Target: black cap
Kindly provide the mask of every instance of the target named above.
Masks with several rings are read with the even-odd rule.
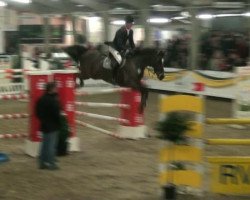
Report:
[[[134,18],[130,15],[129,15],[125,17],[125,22],[128,23],[134,23]]]
[[[52,92],[55,87],[56,89],[56,83],[54,82],[48,82],[45,87],[45,92],[48,93]]]

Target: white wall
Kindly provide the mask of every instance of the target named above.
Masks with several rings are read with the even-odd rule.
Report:
[[[102,19],[98,17],[88,17],[90,18],[86,18],[87,34],[87,40],[92,43],[95,44],[96,44],[100,43],[104,41],[104,30],[102,22]]]
[[[0,53],[4,53],[5,46],[4,37],[4,31],[17,30],[18,19],[17,12],[6,8],[4,7],[0,7]]]

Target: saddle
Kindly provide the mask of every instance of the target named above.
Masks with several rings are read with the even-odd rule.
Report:
[[[105,43],[108,47],[108,56],[104,59],[103,63],[103,67],[106,69],[112,70],[112,72],[113,82],[116,83],[116,76],[119,68],[120,68],[124,65],[125,61],[125,60],[118,51],[113,48],[111,42],[105,42],[104,45]],[[111,58],[112,56],[114,61],[112,62]]]
[[[108,55],[104,60],[103,67],[107,69],[112,69],[115,67],[111,65],[111,60],[110,56],[112,56],[115,60],[116,61],[118,66],[120,66],[122,63],[123,59],[120,53],[112,47],[112,43],[110,42],[105,42],[104,44],[108,46]]]

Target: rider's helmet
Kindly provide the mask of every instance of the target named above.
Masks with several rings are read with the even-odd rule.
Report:
[[[126,25],[128,23],[134,24],[132,23],[134,23],[134,19],[131,15],[127,15],[125,18]]]

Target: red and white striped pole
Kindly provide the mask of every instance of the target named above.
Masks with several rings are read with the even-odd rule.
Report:
[[[46,83],[53,80],[52,79],[51,72],[47,71],[42,72],[38,71],[28,72],[28,79],[30,92],[29,101],[29,113],[30,117],[29,128],[29,134],[28,138],[26,142],[25,152],[29,155],[35,157],[38,155],[40,142],[42,141],[40,130],[40,123],[35,113],[35,107],[38,99],[43,95],[45,88]]]
[[[122,138],[137,139],[146,137],[146,127],[144,124],[144,114],[139,112],[139,109],[141,101],[141,94],[139,91],[134,90],[130,90],[126,91],[121,92],[121,104],[127,104],[131,106],[128,108],[122,108],[121,111],[121,117],[119,117],[128,121],[128,123],[126,123],[122,122],[119,127],[118,131],[118,135]]]
[[[69,151],[79,151],[79,140],[76,136],[76,132],[75,111],[75,78],[77,71],[75,70],[55,70],[54,73],[54,80],[56,81],[58,89],[59,97],[61,104],[62,107],[66,115],[70,129],[70,141],[69,139],[70,147]]]

